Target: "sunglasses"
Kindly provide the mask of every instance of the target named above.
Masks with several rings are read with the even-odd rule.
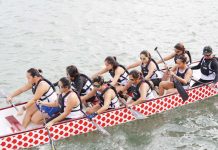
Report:
[[[177,54],[183,51],[175,49],[175,53],[177,53]]]
[[[65,87],[63,86],[58,85],[59,89],[63,89]]]
[[[142,58],[140,57],[141,60],[146,60],[146,58]]]
[[[134,81],[134,79],[132,78],[128,79],[131,81]]]
[[[203,55],[206,57],[210,57],[212,55],[210,54],[205,55],[207,54]]]
[[[101,87],[101,85],[99,84],[93,84],[93,86],[97,88]]]

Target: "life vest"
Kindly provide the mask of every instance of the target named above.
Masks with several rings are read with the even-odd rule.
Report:
[[[80,98],[74,90],[74,93],[75,92],[79,100],[79,104],[76,106],[72,108],[71,113],[65,118],[77,118],[83,116],[83,113],[81,112],[82,108],[82,104]],[[69,94],[72,93],[73,91],[70,91],[65,94],[66,95],[61,94],[59,95],[58,100],[59,105],[60,109],[60,113],[63,113],[65,108],[66,107]]]
[[[124,69],[124,73],[120,75],[120,78],[118,79],[118,83],[122,85],[126,85],[126,84],[128,81],[128,77],[129,73],[127,69],[123,66],[121,65],[117,65],[120,67]],[[111,77],[114,77],[115,75],[115,71],[113,70],[109,70],[109,75],[110,73]]]
[[[104,105],[104,94],[110,89],[112,89],[115,93],[116,96],[111,100],[111,102],[109,106],[109,108],[118,108],[119,106],[119,97],[116,90],[113,86],[109,86],[107,87],[101,92],[97,91],[96,96],[98,99],[100,103],[99,103],[101,107]]]
[[[40,79],[37,84],[33,84],[32,87],[32,92],[34,95],[40,82],[44,81],[49,84],[49,88],[47,92],[45,92],[39,100],[43,101],[46,100],[49,102],[52,101],[56,100],[57,97],[55,92],[55,88],[53,84],[48,80],[43,78],[44,79]]]
[[[146,65],[144,67],[144,64],[141,64],[141,71],[143,75],[143,77],[146,77],[148,73],[149,72],[148,67],[149,66],[151,62],[155,62],[154,63],[156,67],[156,69],[153,73],[151,77],[151,79],[161,78],[162,74],[162,72],[160,70],[158,65],[154,59],[150,59]]]
[[[83,74],[80,74],[80,76],[85,78],[86,80],[86,81],[83,86],[82,90],[80,94],[82,96],[86,95],[89,91],[93,89],[92,80],[87,76]]]
[[[90,91],[94,88],[93,87],[91,79],[87,76],[83,74],[81,74],[74,80],[79,80],[76,82],[82,82],[82,78],[84,78],[85,82],[83,83],[81,92],[79,94],[80,96],[84,96],[85,95]],[[78,94],[77,87],[75,85],[75,81],[74,81],[72,82],[71,83],[71,88],[76,91],[77,91]]]
[[[141,80],[137,85],[132,85],[133,94],[133,98],[131,98],[135,101],[141,97],[141,95],[139,91],[139,89],[142,83],[147,83],[149,86],[149,88],[147,92],[146,99],[152,92],[152,87],[149,81],[145,80]]]
[[[184,79],[187,72],[187,71],[191,68],[187,67],[184,72],[181,73],[177,67],[176,76],[177,74],[177,76],[182,78],[183,79]],[[189,86],[190,85],[190,81],[186,84],[180,83],[184,86]]]
[[[211,64],[213,61],[217,61],[217,59],[215,56],[214,58],[205,60],[204,56],[201,60],[201,69],[200,67],[201,73],[201,79],[206,80],[214,80],[216,75],[214,70],[211,68]]]
[[[185,63],[189,65],[193,62],[192,61],[191,55],[189,51],[185,51],[185,53],[180,55],[176,54],[174,58],[174,61],[176,64],[176,60],[182,55],[183,55],[187,54],[189,58],[189,61]]]

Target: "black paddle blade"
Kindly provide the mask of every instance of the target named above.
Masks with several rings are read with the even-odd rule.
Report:
[[[183,101],[184,101],[188,100],[189,96],[186,91],[183,87],[181,83],[177,80],[174,78],[173,81],[175,86]]]

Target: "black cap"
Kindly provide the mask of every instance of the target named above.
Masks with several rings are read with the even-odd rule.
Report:
[[[205,46],[203,50],[203,56],[205,54],[212,53],[212,48],[209,46]]]

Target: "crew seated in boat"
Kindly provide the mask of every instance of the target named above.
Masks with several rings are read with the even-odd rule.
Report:
[[[151,57],[150,53],[147,51],[142,51],[140,54],[140,58],[141,60],[136,62],[132,64],[127,67],[128,70],[132,68],[138,67],[139,66],[141,67],[141,71],[145,80],[151,80],[154,87],[155,86],[159,86],[159,84],[161,81],[162,76],[163,74],[160,70],[158,65],[154,59],[152,58]]]
[[[52,83],[46,79],[39,73],[43,72],[34,68],[30,68],[27,72],[26,76],[28,81],[26,84],[11,94],[7,97],[7,100],[11,101],[14,97],[19,95],[31,89],[32,89],[33,96],[34,95],[32,99],[27,102],[18,113],[18,115],[22,115],[24,111],[26,111],[22,124],[25,129],[29,124],[31,122],[35,123],[36,124],[41,124],[43,119],[43,118],[40,111],[42,111],[48,115],[44,117],[51,117],[56,113],[59,111],[59,107],[48,107],[44,106],[40,109],[39,105],[35,104],[35,103],[37,100],[51,102],[55,101],[57,99],[57,95],[55,91],[55,89]]]
[[[71,84],[69,80],[65,77],[64,77],[59,80],[58,85],[60,93],[58,97],[58,100],[51,102],[37,101],[37,104],[42,106],[51,107],[60,107],[60,112],[51,119],[49,119],[49,122],[45,125],[48,127],[50,127],[57,122],[61,121],[65,119],[73,119],[83,117],[82,108],[82,104],[79,97],[76,92],[71,89]]]
[[[143,77],[142,73],[136,70],[132,70],[129,74],[129,83],[131,84],[128,84],[124,87],[124,91],[130,88],[130,86],[133,92],[132,95],[133,95],[132,99],[127,102],[127,103],[129,107],[135,105],[145,102],[146,100],[154,98],[154,96],[152,92],[152,86],[149,81],[148,82],[145,78],[144,80]]]
[[[190,84],[190,82],[192,75],[192,71],[188,66],[186,62],[187,62],[187,58],[183,55],[182,55],[178,57],[176,61],[176,65],[171,69],[170,74],[172,76],[179,81],[182,85],[184,89],[188,89]],[[167,90],[167,94],[176,93],[177,91],[177,90],[173,81],[162,81],[159,86],[159,94],[160,96],[164,95],[164,90]]]
[[[192,70],[195,70],[200,69],[201,73],[201,77],[197,82],[192,85],[193,87],[196,86],[200,85],[204,83],[206,83],[213,82],[211,86],[214,87],[215,87],[215,85],[218,81],[218,63],[217,56],[216,58],[213,54],[213,51],[211,47],[209,46],[205,46],[203,50],[203,55],[204,55],[200,61],[198,65],[191,67]]]
[[[180,57],[178,56],[184,55],[186,58],[186,62],[189,66],[192,62],[191,55],[189,51],[185,49],[184,45],[181,43],[177,43],[174,47],[174,52],[164,58],[164,61],[166,61],[170,60],[174,58],[174,62],[176,63],[176,60]],[[160,60],[156,62],[159,64],[164,62],[161,61],[163,60]]]
[[[88,114],[88,118],[90,118],[90,119],[94,117],[98,114],[100,114],[104,112],[109,109],[112,109],[119,108],[119,101],[118,96],[116,90],[113,86],[111,86],[106,83],[104,83],[104,81],[103,77],[99,76],[98,76],[94,78],[93,81],[94,90],[93,90],[89,93],[86,95],[82,97],[82,101],[83,101],[90,98],[91,97],[96,96],[99,101],[99,103],[90,108],[88,108],[86,113]]]
[[[105,61],[105,67],[94,75],[93,74],[93,78],[99,75],[101,75],[107,72],[111,75],[112,79],[111,80],[110,85],[115,87],[118,92],[123,88],[123,86],[127,84],[128,80],[128,73],[127,69],[123,66],[121,65],[117,62],[115,57],[108,56],[105,60],[104,63]]]

